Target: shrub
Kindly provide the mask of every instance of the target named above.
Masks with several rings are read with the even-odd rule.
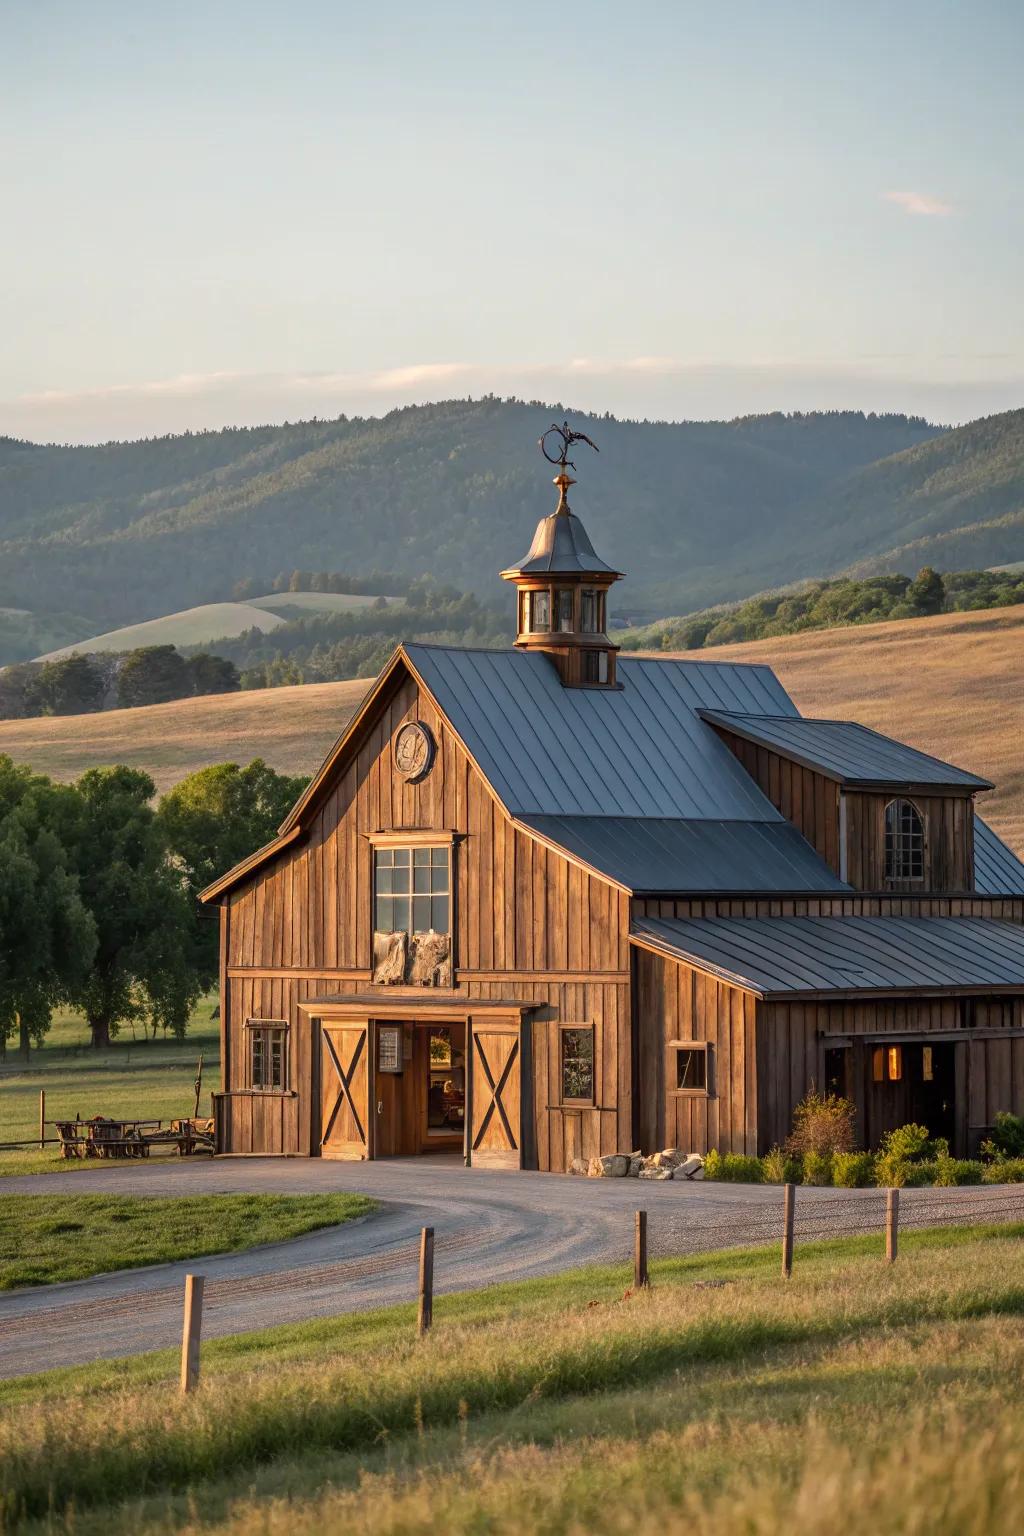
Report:
[[[844,1188],[857,1188],[871,1186],[875,1181],[875,1158],[870,1152],[842,1152],[834,1155],[832,1163],[832,1177],[834,1186]]]
[[[936,1171],[934,1181],[936,1186],[944,1187],[966,1185],[976,1185],[981,1183],[985,1169],[980,1161],[956,1159],[947,1156],[938,1158],[935,1165]]]
[[[890,1131],[881,1140],[881,1154],[895,1160],[918,1161],[926,1157],[929,1149],[930,1137],[926,1127],[911,1123]]]
[[[798,1183],[802,1181],[803,1173],[801,1161],[798,1157],[789,1154],[776,1145],[762,1159],[763,1182],[773,1184]]]
[[[853,1151],[855,1144],[855,1108],[851,1101],[836,1095],[822,1095],[813,1090],[797,1105],[794,1113],[793,1130],[785,1145],[788,1151],[804,1155],[809,1153],[826,1154]]]
[[[981,1150],[984,1156],[995,1159],[1024,1159],[1024,1117],[1020,1117],[1007,1112],[1000,1112],[995,1115],[992,1136],[982,1143]]]
[[[760,1159],[756,1157],[730,1153],[722,1154],[715,1149],[708,1153],[704,1163],[704,1176],[706,1180],[740,1183],[763,1183],[763,1171]]]
[[[1007,1158],[983,1166],[982,1180],[986,1183],[1024,1183],[1024,1158]]]
[[[805,1185],[820,1186],[831,1186],[832,1180],[833,1153],[825,1151],[808,1151],[803,1158],[803,1181]]]

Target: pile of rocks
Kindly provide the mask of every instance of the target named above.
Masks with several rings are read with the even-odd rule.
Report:
[[[626,1177],[663,1181],[675,1178],[697,1180],[704,1179],[702,1154],[687,1152],[678,1148],[668,1148],[647,1157],[639,1151],[623,1154],[612,1154],[590,1159],[574,1159],[568,1170],[571,1174],[595,1178]]]

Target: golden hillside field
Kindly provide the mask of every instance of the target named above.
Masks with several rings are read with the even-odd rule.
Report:
[[[694,660],[770,662],[804,714],[856,720],[994,780],[996,793],[980,798],[983,813],[1020,854],[1024,851],[1024,607],[823,631],[690,653]],[[0,751],[60,778],[71,778],[92,764],[122,761],[148,769],[162,790],[196,767],[223,760],[247,761],[260,754],[281,771],[311,773],[346,724],[368,684],[356,680],[211,697],[128,711],[55,719],[0,722]]]

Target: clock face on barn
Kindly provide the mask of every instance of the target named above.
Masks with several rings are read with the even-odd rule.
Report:
[[[428,774],[433,763],[436,747],[432,733],[426,725],[418,721],[404,724],[395,735],[393,745],[393,756],[397,772],[409,783],[419,782]]]

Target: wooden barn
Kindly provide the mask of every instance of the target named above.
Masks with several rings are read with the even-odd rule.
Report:
[[[1000,1109],[1024,1112],[1024,867],[974,811],[987,782],[851,722],[804,719],[768,667],[619,656],[606,630],[607,592],[620,575],[600,560],[566,498],[572,480],[562,462],[557,511],[541,520],[527,556],[502,574],[517,588],[518,636],[507,651],[400,645],[274,840],[203,893],[220,906],[223,1086],[214,1104],[221,1153],[364,1158],[449,1150],[473,1166],[563,1171],[574,1158],[639,1148],[762,1152],[788,1135],[794,1106],[813,1084],[854,1099],[862,1141],[873,1146],[891,1125],[921,1120],[960,1152],[972,1151]]]

